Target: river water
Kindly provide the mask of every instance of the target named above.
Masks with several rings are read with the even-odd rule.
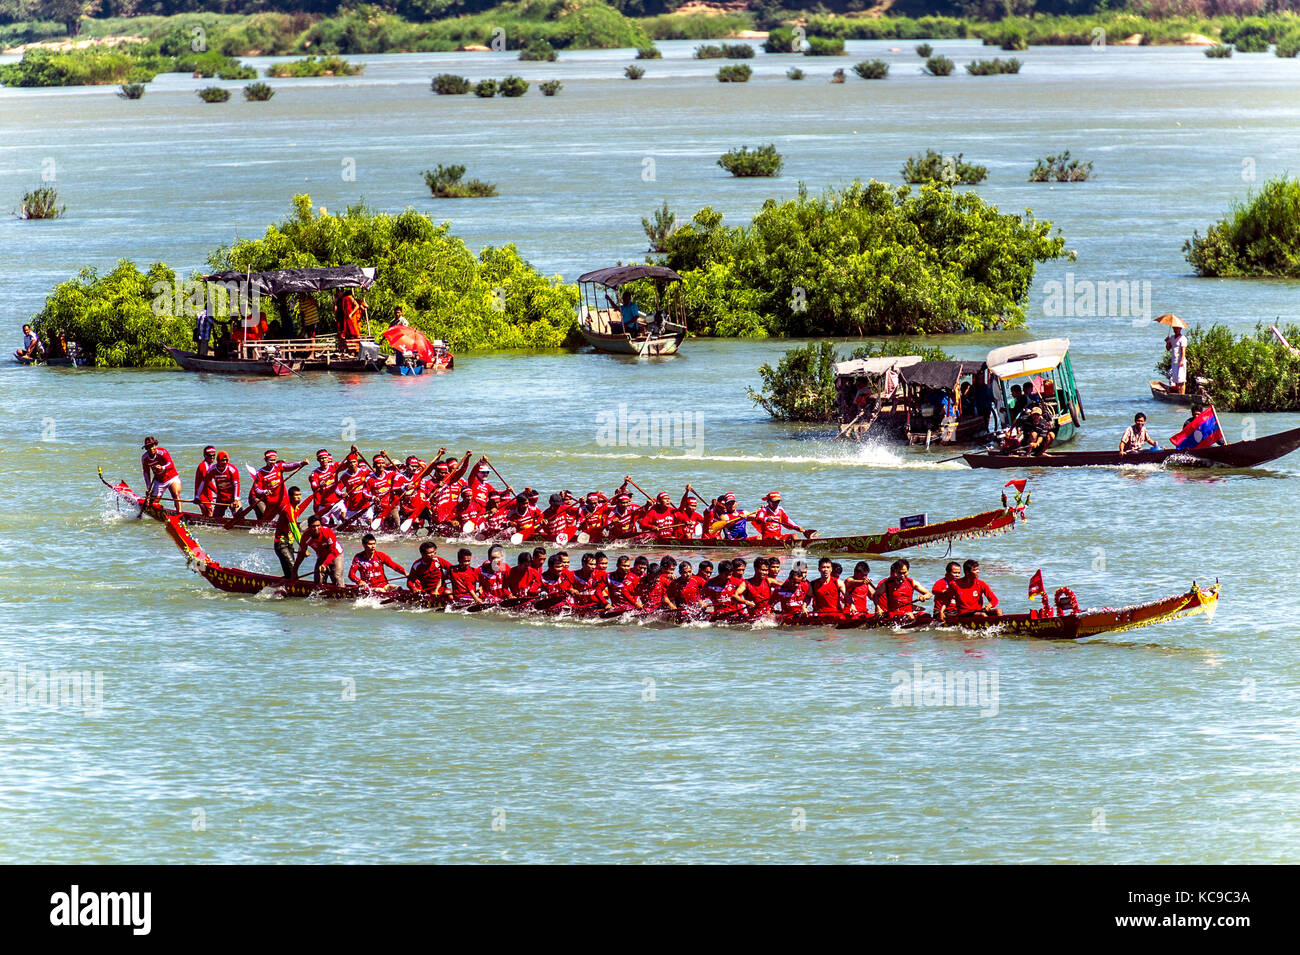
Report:
[[[958,543],[954,556],[977,556],[1006,607],[1024,610],[1026,578],[1041,567],[1049,587],[1069,584],[1085,606],[1127,604],[1219,579],[1225,590],[1219,613],[1072,646],[941,634],[818,633],[585,626],[221,595],[192,574],[156,524],[116,512],[94,470],[137,483],[140,438],[156,433],[189,475],[205,442],[252,463],[266,446],[294,458],[355,441],[368,451],[487,450],[513,484],[608,490],[630,472],[645,489],[735,489],[747,503],[779,487],[794,518],[827,534],[885,529],[906,513],[959,517],[994,505],[1004,479],[918,452],[830,443],[823,432],[771,424],[744,393],[784,343],[689,341],[677,359],[639,363],[586,353],[463,355],[452,374],[424,379],[311,375],[304,381],[241,381],[169,371],[3,370],[0,474],[0,676],[58,669],[99,673],[102,699],[9,700],[1,709],[0,857],[6,861],[195,862],[457,861],[1294,862],[1300,857],[1300,613],[1284,606],[1296,559],[1297,457],[1244,473],[1092,469],[1033,476],[1030,520],[1005,537]],[[1076,447],[1110,447],[1137,409],[1165,439],[1184,416],[1151,403],[1146,386],[1163,337],[1149,317],[1166,311],[1243,330],[1293,316],[1297,284],[1195,279],[1179,246],[1262,180],[1300,165],[1297,63],[1259,54],[1212,62],[1195,49],[1033,48],[1020,76],[925,78],[910,44],[859,42],[840,60],[800,58],[808,80],[785,80],[792,58],[758,55],[749,85],[719,85],[686,43],[668,43],[639,83],[621,78],[628,51],[570,53],[549,65],[478,53],[368,57],[361,78],[281,81],[270,103],[201,104],[189,77],[162,76],[137,103],[98,89],[0,91],[0,195],[13,204],[51,168],[70,214],[51,223],[0,222],[6,326],[12,336],[55,281],[123,257],[198,269],[209,249],[281,218],[296,191],[331,209],[356,201],[445,217],[474,248],[513,241],[539,269],[567,277],[644,251],[639,219],[665,198],[683,216],[708,203],[741,222],[766,198],[868,176],[894,181],[905,157],[933,146],[990,167],[979,193],[1005,210],[1029,208],[1061,229],[1079,260],[1040,268],[1029,307],[1032,332],[937,340],[961,358],[1029,337],[1068,336],[1089,419]],[[436,72],[565,80],[556,98],[433,97],[427,81]],[[607,440],[621,408],[679,414],[692,425],[663,448]],[[974,707],[900,700],[899,675],[972,676],[986,692]],[[500,186],[497,199],[433,202],[418,172],[451,161]],[[776,142],[787,168],[776,182],[731,180],[712,163],[728,147]],[[1034,158],[1066,148],[1097,165],[1093,181],[1062,187],[1024,182]],[[1052,283],[1138,282],[1133,297],[1101,308],[1051,308]],[[211,530],[198,539],[223,562],[272,569],[269,539]],[[893,65],[887,82],[828,84],[830,69],[880,55]],[[1295,426],[1294,415],[1222,415],[1230,439]],[[909,554],[922,580],[942,575],[943,548]],[[991,53],[968,41],[935,43],[960,63]],[[397,542],[386,549],[406,565],[414,548]]]

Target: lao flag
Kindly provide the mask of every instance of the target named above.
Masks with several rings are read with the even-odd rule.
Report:
[[[1039,569],[1030,580],[1028,588],[1028,598],[1031,599],[1038,595],[1045,595],[1045,588],[1041,569]]]
[[[1178,450],[1191,450],[1205,448],[1224,440],[1222,432],[1212,405],[1203,410],[1189,421],[1180,432],[1169,439]]]

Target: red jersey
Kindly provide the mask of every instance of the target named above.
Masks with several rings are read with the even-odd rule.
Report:
[[[964,579],[949,581],[946,586],[945,594],[952,594],[948,601],[959,613],[969,613],[979,611],[985,608],[997,608],[998,599],[986,583],[981,579],[976,578],[969,584],[965,584]],[[981,604],[981,596],[987,600],[986,604]]]
[[[839,581],[836,577],[829,577],[824,581],[818,581],[811,584],[812,609],[814,613],[821,615],[839,615],[841,611],[841,595]]]
[[[177,479],[179,475],[169,452],[161,446],[156,446],[149,451],[142,454],[142,468],[146,480],[156,484],[165,484]]]
[[[196,469],[194,483],[194,498],[204,502],[213,502],[214,494],[212,490],[205,487],[205,478],[210,469],[215,467],[215,461],[210,463],[205,459],[200,461]]]
[[[512,508],[508,515],[506,521],[506,526],[514,526],[517,532],[521,534],[524,540],[529,540],[543,523],[543,513],[533,505],[527,505],[523,514]]]
[[[704,516],[693,510],[678,509],[673,512],[673,520],[678,526],[673,529],[672,536],[679,539],[688,539],[694,536],[694,529],[696,525],[704,525]]]
[[[579,589],[575,575],[569,569],[560,569],[552,576],[549,570],[541,574],[540,583],[542,591],[547,595],[558,595]]]
[[[371,475],[370,469],[364,465],[360,465],[354,470],[343,470],[339,472],[337,479],[337,492],[339,496],[345,498],[348,510],[353,511],[359,510],[368,504],[370,500],[367,490],[368,481]]]
[[[588,574],[584,576],[581,570],[574,574],[574,580],[578,590],[578,598],[581,603],[590,605],[599,604],[603,605],[609,601],[609,590],[608,573],[593,567]]]
[[[349,579],[360,586],[370,588],[382,588],[388,584],[384,567],[390,568],[401,574],[405,574],[404,569],[387,555],[376,549],[368,559],[363,551],[354,556],[349,572]]]
[[[460,601],[472,600],[476,595],[475,591],[480,582],[480,573],[478,569],[472,566],[465,568],[456,565],[448,572],[451,579],[451,587],[453,599]]]
[[[663,570],[654,569],[643,578],[638,587],[638,595],[644,608],[651,611],[659,609],[662,604],[662,600],[672,581],[671,575]]]
[[[734,597],[737,586],[735,579],[729,576],[725,578],[717,577],[709,579],[705,584],[708,595],[716,613],[731,613],[740,609],[742,605]]]
[[[605,533],[607,538],[612,539],[626,538],[634,535],[636,531],[637,521],[636,511],[629,509],[621,513],[616,509],[611,509],[605,516]]]
[[[890,617],[900,617],[915,612],[918,608],[914,606],[915,588],[910,578],[899,581],[892,577],[888,577],[878,587],[878,602],[883,604],[886,614]]]
[[[658,537],[673,537],[673,526],[676,521],[676,515],[672,509],[660,510],[657,506],[649,509],[643,514],[638,522],[640,527],[653,533]]]
[[[472,493],[476,503],[481,509],[486,509],[490,495],[496,490],[493,485],[486,481],[478,478],[476,474],[472,474],[468,480],[467,486]]]
[[[465,481],[459,480],[446,480],[437,487],[434,493],[433,502],[436,517],[439,522],[448,522],[452,517],[461,492],[465,487]]]
[[[783,613],[803,613],[811,591],[810,583],[806,580],[797,581],[792,577],[784,581],[777,593],[775,601],[779,603]]]
[[[871,598],[869,594],[872,584],[869,578],[861,578],[851,577],[844,580],[846,603],[858,614],[869,614],[873,612],[870,602]]]
[[[505,580],[505,588],[510,596],[529,596],[539,593],[541,588],[541,572],[530,564],[524,565],[517,565],[511,569]]]
[[[692,574],[684,577],[679,574],[667,588],[667,592],[670,599],[681,608],[685,608],[696,605],[702,602],[704,598],[703,593],[705,579],[697,575]]]
[[[578,510],[574,505],[562,504],[555,508],[548,508],[542,515],[545,522],[545,535],[552,540],[557,540],[562,533],[567,539],[571,539],[576,535]]]
[[[752,577],[745,580],[747,597],[756,604],[755,608],[752,612],[756,616],[762,616],[771,612],[771,606],[775,589],[771,578],[765,577],[760,578]]]
[[[609,579],[609,586],[611,599],[615,608],[626,610],[636,608],[635,595],[640,584],[642,578],[630,569],[621,579],[617,579],[617,571]]]
[[[449,573],[453,565],[448,561],[434,554],[429,560],[421,556],[413,563],[407,575],[409,590],[428,593],[437,593],[443,590],[445,584],[449,579]]]
[[[779,506],[774,508],[769,505],[765,504],[752,514],[750,518],[760,532],[762,538],[766,540],[778,540],[784,538],[786,531],[786,525],[792,524],[786,512]]]
[[[329,464],[315,469],[309,474],[309,482],[315,497],[315,509],[319,511],[329,508],[339,500],[338,487],[338,466],[335,461]]]
[[[255,472],[250,492],[267,501],[274,501],[282,496],[284,489],[284,478],[285,462],[277,462],[267,465]]]
[[[372,471],[365,485],[367,494],[376,501],[383,501],[392,490],[394,477],[398,473],[391,469],[380,472]]]
[[[238,468],[228,462],[223,468],[214,464],[208,468],[204,480],[201,500],[224,504],[234,504],[240,496],[240,476]]]
[[[302,544],[307,546],[316,551],[319,563],[328,563],[343,554],[335,532],[330,528],[318,523],[315,531],[303,535]]]
[[[479,579],[480,587],[486,600],[497,601],[506,596],[505,587],[508,571],[504,564],[499,570],[489,561],[485,561],[479,568]]]

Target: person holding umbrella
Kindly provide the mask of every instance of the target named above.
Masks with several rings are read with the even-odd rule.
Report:
[[[1171,362],[1169,373],[1169,389],[1171,393],[1186,394],[1187,368],[1187,347],[1189,343],[1186,333],[1187,325],[1182,319],[1170,312],[1156,318],[1154,322],[1169,326],[1172,331],[1165,341],[1166,349],[1170,352]]]

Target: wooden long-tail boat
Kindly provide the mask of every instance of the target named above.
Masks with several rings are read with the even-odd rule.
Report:
[[[222,359],[200,356],[196,353],[168,346],[163,346],[170,356],[186,371],[242,375],[260,377],[280,377],[292,375],[301,368],[301,363],[293,363],[273,356],[263,359],[244,358]]]
[[[659,612],[574,611],[570,609],[538,609],[527,599],[511,599],[498,603],[455,604],[445,595],[429,595],[396,588],[383,591],[363,591],[360,587],[318,584],[310,580],[283,578],[225,566],[209,557],[178,518],[169,514],[163,519],[168,532],[194,570],[216,589],[231,593],[253,595],[269,589],[282,597],[355,600],[365,597],[388,603],[443,610],[560,618],[591,621],[598,620],[666,625],[709,622],[717,626],[749,628],[771,624],[787,629],[861,630],[946,630],[985,635],[1009,635],[1051,640],[1077,640],[1105,634],[1127,631],[1202,613],[1213,615],[1221,589],[1218,584],[1202,589],[1194,583],[1187,592],[1119,608],[1098,608],[1047,616],[1036,614],[1006,614],[991,620],[957,620],[940,624],[927,619],[901,626],[877,615],[840,616],[800,614],[752,619],[729,616],[695,615],[685,611]]]
[[[1117,451],[1076,451],[1048,452],[1041,455],[1011,454],[996,452],[969,452],[962,456],[971,467],[999,469],[1012,468],[1083,467],[1089,466],[1110,467],[1162,464],[1181,466],[1218,466],[1234,468],[1250,468],[1282,457],[1300,449],[1300,427],[1255,439],[1196,449],[1183,450],[1169,448],[1134,452],[1122,455]]]
[[[685,550],[727,550],[741,552],[765,551],[810,554],[881,555],[912,547],[970,538],[992,536],[1010,531],[1017,522],[1027,520],[1025,504],[1007,505],[969,516],[904,528],[892,528],[876,534],[806,539],[791,537],[782,540],[680,538],[639,535],[623,539],[596,541],[583,539],[584,535],[560,541],[545,535],[535,535],[527,539],[531,543],[551,543],[573,547],[588,546],[608,549],[673,547]],[[111,485],[99,469],[99,478],[117,499],[160,521],[177,516],[190,525],[246,530],[272,527],[273,521],[209,516],[199,511],[177,511],[146,500],[123,481]],[[487,543],[520,544],[523,538],[481,534],[443,535],[441,539],[449,543]],[[370,526],[358,521],[349,527],[335,528],[336,533],[362,534],[370,530]],[[390,536],[414,539],[428,535],[421,529],[402,534],[396,531]]]

